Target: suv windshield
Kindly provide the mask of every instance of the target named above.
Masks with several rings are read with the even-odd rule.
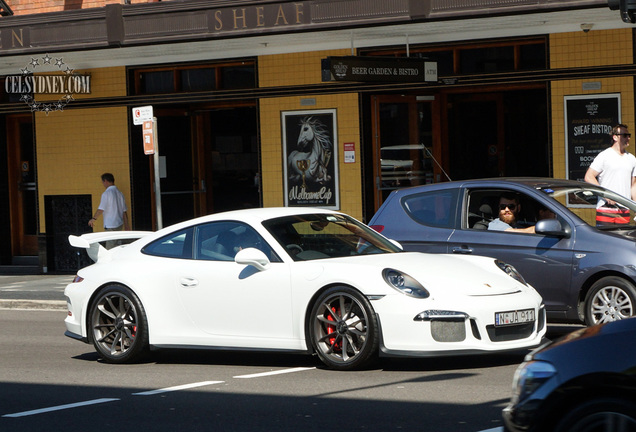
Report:
[[[618,229],[627,228],[632,229],[636,227],[634,219],[636,215],[636,202],[608,190],[588,184],[582,183],[580,187],[565,186],[561,187],[551,186],[543,186],[537,188],[550,196],[578,216],[589,225],[602,229]]]

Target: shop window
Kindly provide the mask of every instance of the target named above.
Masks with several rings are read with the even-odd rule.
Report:
[[[415,56],[423,58],[430,61],[436,61],[437,65],[438,75],[442,76],[453,75],[454,67],[454,54],[452,50],[444,50],[442,51],[436,51],[429,53],[417,53]]]
[[[420,46],[409,46],[409,56],[428,59],[438,63],[438,76],[469,75],[512,72],[522,70],[542,70],[548,68],[546,37],[511,40],[494,40],[449,47],[449,44]],[[360,54],[368,56],[383,56],[406,57],[406,50],[402,47],[384,50],[370,51],[361,50]]]
[[[216,83],[215,68],[199,68],[197,69],[190,69],[182,70],[180,74],[181,82],[181,89],[186,92],[195,91],[201,91],[216,90]]]
[[[140,93],[147,94],[174,92],[174,71],[151,71],[151,72],[140,73]]]
[[[489,47],[470,49],[464,49],[460,50],[460,74],[473,74],[503,72],[509,72],[514,70],[514,48],[511,46],[504,46],[500,47]]]
[[[221,68],[222,74],[222,89],[237,89],[254,88],[256,83],[255,76],[255,68],[252,66],[245,67],[245,66],[231,66],[227,67]]]
[[[242,62],[213,65],[181,66],[131,70],[131,77],[134,81],[133,94],[139,94],[181,93],[205,91],[256,88],[256,69],[253,61],[240,61]]]
[[[520,46],[519,65],[518,69],[525,70],[533,70],[546,68],[546,56],[547,56],[545,44],[529,44]]]

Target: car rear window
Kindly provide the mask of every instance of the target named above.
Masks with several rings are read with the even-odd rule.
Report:
[[[421,224],[434,227],[447,228],[452,228],[454,224],[456,212],[458,189],[449,189],[447,190],[427,192],[407,196],[402,199],[402,206],[407,214],[414,220]]]

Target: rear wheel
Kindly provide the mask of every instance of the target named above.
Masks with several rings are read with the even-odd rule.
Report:
[[[585,323],[589,326],[623,319],[634,315],[636,302],[636,289],[633,284],[619,277],[612,276],[599,279],[591,288],[586,297],[585,304]]]
[[[140,360],[148,349],[148,327],[144,309],[136,295],[129,289],[123,286],[114,284],[104,287],[98,294],[90,312],[90,329],[93,343],[97,351],[107,363],[126,363]]]
[[[317,300],[311,311],[309,326],[310,338],[314,349],[323,363],[332,369],[341,370],[349,370],[359,368],[368,362],[376,354],[378,347],[378,329],[377,318],[369,301],[357,291],[348,287],[333,287],[324,292]]]

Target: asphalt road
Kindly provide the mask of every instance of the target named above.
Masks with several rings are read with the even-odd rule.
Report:
[[[163,351],[154,353],[144,364],[110,365],[102,362],[90,346],[63,336],[65,312],[63,289],[73,276],[0,276],[0,431],[97,431],[101,430],[210,431],[368,431],[404,430],[434,432],[493,432],[502,430],[501,411],[510,396],[512,376],[524,353],[497,355],[420,359],[382,359],[369,370],[349,372],[326,371],[315,357],[301,355],[204,351]],[[557,337],[573,330],[577,326],[550,326],[550,337]]]
[[[63,293],[65,286],[73,280],[74,275],[29,275],[27,276],[0,276],[0,308],[27,308],[31,309],[35,308],[46,309],[66,309],[66,303]]]

